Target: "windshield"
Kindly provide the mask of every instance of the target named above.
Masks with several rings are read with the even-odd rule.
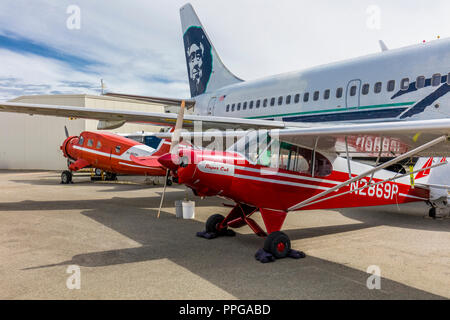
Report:
[[[328,159],[322,155],[309,149],[304,148],[288,143],[280,141],[270,136],[267,130],[262,131],[251,131],[239,140],[226,151],[235,152],[243,156],[251,163],[278,169],[282,169],[295,172],[311,173],[313,160],[315,162],[314,171],[314,175],[319,176],[325,176],[331,174],[332,166]]]

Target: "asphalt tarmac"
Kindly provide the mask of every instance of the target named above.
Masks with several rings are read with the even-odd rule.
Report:
[[[211,214],[220,213],[225,215],[230,209],[221,205],[226,201],[216,198],[199,199],[179,185],[167,189],[163,210],[159,219],[156,215],[163,186],[144,184],[144,177],[118,177],[122,181],[131,181],[131,183],[92,183],[87,175],[75,176],[73,185],[60,185],[59,172],[0,171],[0,299],[350,299],[450,299],[450,219],[434,220],[415,216],[381,213],[373,214],[356,210],[345,215],[334,211],[307,211],[289,214],[283,230],[291,238],[292,248],[304,251],[308,257],[297,260],[288,258],[265,264],[256,261],[253,254],[263,246],[263,239],[259,238],[247,227],[236,230],[237,236],[208,240],[194,236],[196,232],[204,230],[204,223]],[[195,220],[184,220],[175,218],[174,200],[185,198],[196,201]],[[378,282],[368,270],[380,270],[381,278]],[[255,214],[255,220],[263,226],[260,214]],[[371,285],[379,288],[369,289],[367,285],[368,279]]]

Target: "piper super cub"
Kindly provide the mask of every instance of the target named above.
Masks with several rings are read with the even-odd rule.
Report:
[[[292,250],[289,238],[286,234],[280,231],[288,212],[300,210],[325,209],[336,209],[356,207],[373,207],[382,206],[386,211],[390,207],[406,213],[416,207],[418,202],[423,203],[422,211],[427,204],[430,216],[435,217],[437,209],[442,213],[449,214],[447,186],[435,183],[447,183],[443,176],[448,175],[450,171],[445,157],[418,161],[410,173],[401,174],[383,169],[409,157],[423,147],[405,153],[394,159],[376,167],[349,160],[335,154],[315,151],[286,141],[295,137],[296,133],[290,133],[286,136],[264,131],[248,133],[225,152],[196,149],[185,147],[177,151],[161,156],[158,161],[172,172],[174,180],[189,187],[198,196],[218,196],[234,201],[235,205],[226,217],[219,214],[212,215],[206,222],[206,232],[197,234],[209,239],[221,235],[234,235],[227,228],[237,228],[247,225],[259,236],[266,237],[263,249],[257,252],[257,259],[264,263],[288,256],[303,257],[303,253]],[[266,228],[265,232],[250,216],[256,212],[260,212]]]
[[[165,140],[161,140],[156,149],[128,138],[109,133],[92,132],[86,131],[81,133],[80,136],[69,136],[66,129],[66,139],[60,147],[63,153],[64,157],[68,158],[68,170],[62,172],[61,179],[61,183],[67,184],[72,182],[72,173],[85,168],[95,168],[106,172],[106,180],[116,180],[116,174],[157,176],[165,176],[167,170],[156,160],[162,155],[169,152],[169,145]],[[171,185],[171,180],[167,182]],[[145,160],[139,160],[144,157]]]

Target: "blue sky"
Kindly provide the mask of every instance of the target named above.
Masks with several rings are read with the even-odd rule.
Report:
[[[104,79],[108,91],[172,97],[185,97],[189,95],[178,10],[187,1],[93,0],[33,0],[1,0],[0,5],[0,101],[27,94],[100,93],[100,79]],[[389,47],[395,48],[450,35],[450,2],[446,0],[433,1],[432,6],[423,1],[347,0],[340,1],[266,0],[193,0],[191,1],[223,61],[237,75],[245,79],[252,79],[355,57],[379,51],[378,40],[383,39]],[[66,10],[71,4],[80,7],[80,30],[69,30],[66,25],[69,15]],[[372,11],[368,10],[374,4],[379,10],[379,28],[369,27],[368,22]]]

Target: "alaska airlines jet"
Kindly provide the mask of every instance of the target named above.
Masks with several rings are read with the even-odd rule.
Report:
[[[394,50],[388,50],[364,57],[256,80],[244,81],[235,76],[222,62],[191,5],[187,4],[180,9],[191,96],[195,103],[195,114],[209,116],[274,120],[286,122],[363,122],[450,118],[450,39],[439,40]],[[117,96],[128,96],[117,94],[109,94]]]

